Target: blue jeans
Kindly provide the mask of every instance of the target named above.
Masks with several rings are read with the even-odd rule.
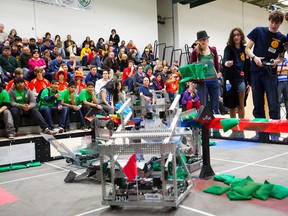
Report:
[[[65,128],[68,114],[68,107],[64,106],[62,106],[62,110],[57,110],[59,109],[55,106],[51,107],[45,106],[47,107],[41,107],[40,110],[41,113],[48,124],[49,126],[49,128],[53,129],[55,128],[54,124],[52,120],[52,115],[59,114],[59,113],[61,114],[60,118],[59,127]]]
[[[128,77],[124,82],[123,84],[126,86],[128,86],[128,92],[134,92],[133,85],[133,78],[132,77]]]
[[[68,108],[68,111],[66,121],[66,127],[70,127],[70,113],[72,112],[74,112],[78,113],[80,120],[81,126],[84,126],[86,122],[85,120],[82,112],[81,109],[77,110],[77,111],[72,108]]]
[[[208,98],[208,94],[210,100],[211,108],[214,114],[219,114],[219,99],[220,87],[219,83],[217,79],[212,80],[206,81],[205,80],[204,84],[201,84],[203,83],[201,83],[197,85],[198,95],[199,95],[201,104],[205,106],[207,104]],[[204,88],[203,90],[203,86],[204,85]],[[204,92],[204,96],[203,94]]]
[[[253,101],[254,107],[253,114],[255,118],[265,118],[264,101],[264,94],[266,91],[266,94],[268,102],[269,111],[269,115],[271,119],[280,119],[280,110],[278,101],[278,94],[277,90],[278,86],[278,80],[277,76],[273,76],[264,69],[261,71],[251,71],[251,82]]]

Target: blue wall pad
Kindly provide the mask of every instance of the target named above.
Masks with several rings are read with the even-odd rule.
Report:
[[[221,140],[223,141],[216,141],[217,145],[215,147],[227,148],[232,149],[238,149],[245,148],[256,145],[260,144],[262,143],[241,141],[225,140]]]

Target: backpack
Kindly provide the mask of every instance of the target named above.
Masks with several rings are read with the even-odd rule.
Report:
[[[36,98],[36,102],[39,103],[41,100],[41,95],[44,89],[47,89],[45,88],[41,89]],[[50,97],[50,88],[47,88],[48,89],[48,94]]]

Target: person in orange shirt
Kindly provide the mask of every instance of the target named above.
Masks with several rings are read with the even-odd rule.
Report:
[[[14,70],[14,74],[15,78],[18,77],[19,77],[23,78],[24,74],[23,69],[19,68],[17,68]],[[15,86],[14,83],[14,79],[12,80],[10,80],[7,85],[5,89],[7,92],[12,88]],[[29,81],[25,80],[24,79],[24,83],[25,87],[29,88]]]
[[[56,80],[60,81],[59,82],[59,85],[58,90],[60,91],[64,90],[68,88],[67,76],[67,72],[65,71],[60,67],[59,71],[57,72],[56,72],[55,76]]]
[[[173,101],[174,99],[175,94],[178,90],[179,86],[179,78],[177,74],[175,73],[174,72],[171,76],[165,83],[166,90],[169,96],[170,101]]]
[[[82,90],[86,88],[86,84],[83,82],[82,81],[84,77],[82,72],[80,71],[75,71],[74,79],[75,81],[76,91],[75,89],[75,94],[78,96]]]
[[[44,78],[45,70],[41,67],[36,67],[34,70],[35,75],[36,73],[36,78],[30,81],[29,86],[30,90],[36,92],[38,96],[38,94],[41,90],[50,86],[50,82],[46,79]]]

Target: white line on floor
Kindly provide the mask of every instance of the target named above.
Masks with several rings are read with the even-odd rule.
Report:
[[[76,216],[81,216],[85,215],[99,211],[103,210],[107,208],[109,208],[109,206],[105,206],[105,207],[100,208],[89,211],[75,215]]]
[[[71,170],[67,169],[66,169],[62,167],[56,165],[46,162],[44,162],[44,164],[57,168],[62,170],[70,172],[69,171]],[[72,171],[78,175],[82,174],[75,171]]]
[[[211,213],[201,211],[196,209],[181,205],[179,205],[179,207],[184,208],[184,209],[199,213],[205,215],[210,216],[214,216],[216,215],[210,214]]]
[[[31,179],[45,176],[50,175],[56,174],[64,172],[65,171],[58,171],[56,172],[52,172],[39,175],[32,176],[18,179],[16,179],[9,181],[4,182],[0,182],[0,185],[11,183],[20,181],[27,180]]]

